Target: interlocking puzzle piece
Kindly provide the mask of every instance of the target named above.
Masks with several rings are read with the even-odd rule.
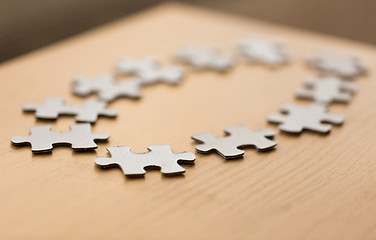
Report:
[[[35,112],[35,116],[40,119],[57,119],[59,115],[75,115],[76,122],[86,122],[95,123],[99,115],[102,116],[112,117],[116,117],[117,113],[114,109],[106,109],[106,103],[93,100],[86,100],[82,105],[74,106],[65,104],[64,99],[60,98],[46,98],[43,104],[39,104],[27,103],[23,105],[23,110],[26,112]]]
[[[239,42],[239,49],[241,53],[245,56],[248,61],[252,63],[260,63],[268,65],[271,67],[277,67],[281,65],[286,64],[289,60],[289,56],[288,52],[282,44],[276,40],[267,40],[255,37],[249,37],[240,41]]]
[[[277,143],[268,139],[273,137],[275,133],[272,129],[264,129],[257,131],[252,131],[244,126],[233,126],[225,129],[225,133],[230,136],[222,138],[218,138],[214,137],[209,133],[203,133],[192,136],[192,139],[202,144],[195,146],[196,150],[200,153],[209,153],[215,151],[219,154],[226,159],[230,159],[242,157],[244,153],[244,151],[238,148],[251,147],[255,147],[259,151],[267,151],[273,149],[277,144]]]
[[[299,98],[311,99],[317,102],[327,104],[334,102],[347,102],[351,99],[351,95],[356,91],[356,85],[353,83],[345,82],[340,79],[336,77],[332,77],[328,77],[318,78],[312,78],[312,77],[304,79],[304,87],[298,88],[296,93]]]
[[[366,66],[355,57],[353,56],[340,55],[329,52],[322,51],[318,54],[313,56],[309,56],[307,61],[310,66],[327,75],[332,75],[344,78],[353,78],[366,73],[367,71]]]
[[[184,73],[181,67],[176,66],[160,67],[159,64],[155,58],[149,57],[137,60],[130,57],[124,57],[117,65],[117,72],[120,74],[130,74],[134,75],[138,77],[141,84],[146,85],[158,83],[163,82],[170,84],[178,84],[184,76]]]
[[[121,74],[130,74],[134,75],[149,69],[156,69],[159,65],[155,57],[147,57],[140,59],[135,59],[129,56],[124,56],[116,65],[116,71]]]
[[[107,149],[111,156],[110,158],[106,157],[99,157],[95,158],[95,164],[103,168],[115,166],[120,167],[126,176],[142,176],[146,173],[145,168],[148,167],[158,167],[163,174],[170,175],[181,174],[185,172],[185,169],[181,167],[178,163],[193,163],[195,160],[195,155],[190,152],[184,152],[176,154],[172,153],[169,145],[149,145],[147,148],[151,151],[144,153],[134,153],[130,152],[131,147],[127,146],[109,147]]]
[[[233,66],[233,61],[230,57],[225,55],[221,53],[217,50],[213,48],[201,48],[193,46],[186,46],[177,51],[176,56],[177,60],[183,63],[190,64],[195,68],[199,70],[203,70],[205,69],[219,71],[224,72],[229,70]]]
[[[109,102],[114,100],[119,97],[138,98],[141,96],[141,85],[139,79],[135,78],[127,80],[123,82],[118,82],[111,74],[105,74],[107,75],[102,75],[94,80],[90,80],[86,77],[78,76],[74,78],[73,87],[73,93],[79,96],[87,96],[94,93],[98,95],[99,99],[105,102]]]
[[[75,151],[84,151],[96,149],[97,145],[93,140],[107,140],[110,136],[106,133],[91,133],[91,126],[88,122],[84,124],[73,124],[69,126],[71,131],[67,132],[51,132],[51,126],[46,125],[44,126],[38,126],[30,127],[30,136],[14,136],[11,138],[11,142],[16,145],[31,145],[31,149],[33,153],[39,153],[52,152],[53,146],[60,145],[69,145]]]
[[[302,132],[304,129],[314,131],[321,133],[326,133],[330,132],[331,128],[331,124],[323,124],[323,122],[339,125],[344,122],[344,117],[341,115],[327,113],[327,106],[319,104],[304,105],[288,104],[284,104],[281,108],[281,112],[287,115],[276,114],[272,114],[268,116],[268,121],[272,123],[276,123],[280,124],[279,129],[284,132],[297,134]]]

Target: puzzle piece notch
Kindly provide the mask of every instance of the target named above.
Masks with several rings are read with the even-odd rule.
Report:
[[[148,148],[149,152],[143,153],[132,153],[129,146],[108,147],[107,149],[111,156],[112,157],[99,157],[95,158],[95,164],[103,168],[115,166],[120,167],[126,176],[143,176],[146,172],[145,168],[150,167],[156,167],[160,168],[161,172],[166,175],[173,175],[185,173],[185,169],[181,167],[178,163],[194,163],[195,159],[195,155],[190,152],[182,152],[174,155],[171,151],[170,146],[166,144],[167,145],[150,145],[146,148]]]
[[[349,82],[345,82],[338,78],[331,76],[327,76],[329,77],[317,78],[310,77],[303,80],[304,86],[298,89],[296,92],[297,97],[302,98],[314,100],[319,103],[328,104],[335,102],[341,102],[345,103],[350,101],[351,95],[355,92],[357,88],[355,84]]]
[[[26,112],[35,112],[35,116],[40,119],[57,119],[59,115],[75,115],[76,122],[86,122],[95,123],[98,117],[99,116],[116,117],[117,113],[114,109],[106,109],[106,103],[93,100],[84,101],[82,105],[75,106],[71,105],[66,105],[64,99],[60,98],[46,98],[42,104],[38,104],[28,103],[23,105],[23,110]]]
[[[353,56],[349,56],[336,54],[328,51],[322,51],[316,55],[310,56],[307,58],[307,62],[310,66],[323,73],[327,75],[332,75],[337,76],[342,78],[351,79],[358,76],[365,74],[367,72],[367,68],[360,60]]]
[[[239,42],[239,49],[241,53],[245,56],[248,61],[252,63],[260,63],[268,65],[271,67],[276,67],[280,66],[289,62],[290,57],[288,52],[284,46],[279,41],[273,40],[267,40],[256,37],[249,37],[240,41]]]
[[[272,138],[275,134],[274,130],[268,129],[264,129],[257,131],[252,131],[244,126],[231,126],[233,127],[226,128],[225,132],[228,136],[222,138],[218,138],[214,137],[209,133],[203,133],[192,136],[192,139],[202,144],[195,146],[196,150],[200,153],[209,153],[214,151],[226,159],[232,159],[242,157],[245,151],[238,148],[255,147],[259,151],[267,151],[272,149],[278,144],[275,142],[267,138]]]
[[[176,57],[178,61],[192,66],[198,70],[213,70],[221,72],[225,72],[229,70],[233,65],[233,61],[230,57],[225,55],[221,53],[217,50],[213,48],[201,48],[193,46],[185,46],[177,51]]]
[[[97,94],[100,100],[106,102],[110,102],[116,99],[121,97],[134,98],[139,98],[141,95],[141,83],[139,79],[135,78],[129,79],[123,82],[118,82],[113,76],[109,74],[105,74],[100,76],[93,80],[89,80],[88,78],[80,76],[75,76],[73,83],[73,94],[84,97],[92,94]]]
[[[74,124],[70,125],[70,132],[51,132],[51,126],[47,125],[43,126],[38,126],[30,127],[30,136],[14,136],[11,138],[11,142],[16,145],[31,145],[31,149],[33,153],[41,153],[52,152],[53,146],[60,145],[69,145],[75,151],[84,151],[96,149],[97,145],[93,140],[107,140],[110,136],[106,133],[91,133],[91,127],[89,123],[83,124]]]
[[[329,133],[331,129],[331,124],[339,125],[344,122],[344,117],[341,115],[327,113],[327,107],[324,105],[315,103],[317,104],[306,105],[286,104],[281,106],[281,111],[284,115],[274,113],[268,116],[268,122],[280,124],[279,129],[283,132],[295,134],[301,133],[304,129],[313,131],[321,133]],[[331,123],[329,124],[323,124],[325,123]]]

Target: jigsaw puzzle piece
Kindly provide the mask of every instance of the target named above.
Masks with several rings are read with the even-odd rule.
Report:
[[[43,104],[41,105],[29,103],[23,105],[23,110],[27,112],[35,112],[35,116],[39,119],[46,119],[53,120],[57,119],[61,115],[75,115],[76,122],[86,122],[95,123],[98,117],[99,116],[116,117],[117,113],[114,109],[106,109],[106,103],[93,100],[84,101],[83,105],[66,105],[62,98],[46,98]]]
[[[252,63],[260,63],[265,64],[271,67],[277,67],[284,64],[288,63],[290,58],[288,51],[285,48],[279,41],[262,39],[258,37],[249,37],[239,41],[239,44],[238,44],[240,52],[245,56],[248,61]]]
[[[337,76],[342,78],[351,79],[358,76],[365,74],[367,71],[367,67],[357,58],[353,56],[336,54],[332,52],[328,51],[322,51],[317,54],[309,57],[308,56],[307,61],[308,65],[325,74],[326,75],[332,75]]]
[[[194,154],[189,152],[184,152],[176,154],[172,153],[169,145],[149,145],[147,148],[151,151],[144,153],[134,153],[130,152],[130,147],[126,146],[112,147],[107,148],[111,156],[110,158],[102,157],[98,157],[94,160],[97,165],[104,168],[108,167],[117,166],[121,168],[125,176],[143,176],[146,172],[145,168],[150,167],[156,167],[160,169],[162,173],[166,175],[170,175],[181,174],[185,172],[185,169],[180,166],[177,162],[184,163],[193,163],[195,159]]]
[[[200,144],[195,146],[196,151],[200,153],[204,154],[212,152],[215,152],[222,156],[223,158],[228,159],[238,158],[243,156],[244,154],[244,150],[238,149],[237,146],[232,146],[235,144],[230,144],[224,141],[218,140],[217,139],[219,138],[215,138],[209,133],[202,133],[192,136],[192,139],[200,143],[202,144]]]
[[[28,112],[35,112],[35,116],[39,119],[49,119],[53,120],[58,118],[59,114],[59,113],[63,108],[65,104],[63,99],[61,98],[46,98],[43,104],[39,104],[27,103],[23,105],[23,111]]]
[[[142,84],[145,85],[154,84],[160,82],[164,82],[166,83],[175,85],[179,83],[182,79],[184,75],[184,72],[181,67],[171,66],[169,67],[160,68],[154,69],[150,69],[140,72],[139,71],[138,77],[139,77]]]
[[[284,104],[281,108],[281,112],[284,113],[283,115],[275,113],[268,116],[268,122],[280,124],[279,129],[283,132],[291,133],[296,134],[301,133],[304,129],[314,131],[321,133],[329,133],[331,129],[331,125],[323,123],[329,123],[337,125],[342,124],[345,118],[341,115],[327,113],[327,106],[320,104],[302,105],[290,104]]]
[[[75,77],[73,84],[73,93],[79,96],[87,96],[91,94],[97,94],[100,100],[106,102],[110,102],[116,99],[121,97],[134,98],[139,98],[141,95],[141,84],[140,79],[136,78],[129,79],[122,82],[118,82],[113,76],[109,74],[105,74],[91,81],[84,77]]]
[[[213,70],[221,72],[225,72],[229,70],[233,66],[233,62],[232,58],[221,53],[217,50],[213,48],[207,48],[192,46],[185,46],[177,51],[176,56],[177,60],[183,63],[191,65],[194,68],[198,70]]]
[[[196,150],[200,153],[209,153],[214,151],[226,159],[230,159],[242,157],[244,154],[244,150],[238,148],[253,147],[260,151],[267,151],[273,149],[277,144],[266,137],[273,137],[275,133],[270,129],[266,129],[258,131],[250,131],[247,127],[243,126],[233,126],[225,129],[226,137],[220,138],[213,137],[210,133],[202,133],[192,136],[192,139],[202,144],[196,145]]]
[[[84,101],[82,106],[67,106],[63,109],[62,113],[65,114],[69,114],[73,113],[77,116],[75,118],[77,122],[85,122],[94,123],[98,120],[98,116],[104,116],[113,118],[117,116],[117,111],[113,109],[107,109],[106,107],[106,103],[97,101],[95,100],[86,100],[88,101]]]
[[[107,140],[109,137],[109,135],[105,133],[91,133],[91,128],[90,124],[74,124],[70,126],[70,132],[51,132],[51,126],[38,126],[30,127],[30,136],[14,136],[11,138],[11,142],[16,145],[31,145],[31,149],[33,153],[43,153],[52,151],[53,147],[59,145],[66,145],[71,146],[72,149],[76,151],[81,151],[92,150],[98,148],[94,140]]]
[[[351,95],[355,92],[357,88],[355,84],[349,82],[345,82],[340,79],[336,77],[332,77],[328,77],[318,78],[314,78],[310,77],[303,80],[304,86],[297,89],[296,93],[297,97],[301,98],[314,100],[319,103],[328,104],[334,102],[343,102],[343,103],[347,102],[351,99]]]
[[[135,59],[129,56],[126,56],[117,63],[116,68],[117,73],[122,74],[131,74],[136,75],[142,72],[152,69],[157,69],[159,64],[158,63],[156,59],[156,58],[151,56],[140,59]]]

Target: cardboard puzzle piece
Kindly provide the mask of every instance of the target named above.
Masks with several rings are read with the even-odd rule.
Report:
[[[304,129],[313,131],[321,133],[329,133],[331,129],[331,125],[323,123],[329,123],[339,125],[344,122],[344,117],[341,115],[327,113],[327,106],[319,104],[304,105],[288,104],[284,104],[281,108],[281,112],[286,114],[281,115],[276,113],[269,115],[268,122],[280,124],[279,129],[284,132],[296,134],[301,133]]]
[[[358,76],[365,74],[367,72],[367,68],[360,60],[353,56],[347,55],[341,55],[326,51],[322,51],[315,55],[308,57],[307,61],[309,65],[322,73],[326,75],[330,75],[337,76],[342,78],[351,79]]]
[[[297,89],[296,93],[297,97],[307,99],[313,100],[319,103],[329,104],[333,102],[341,102],[346,103],[350,101],[352,95],[356,90],[357,88],[355,84],[350,82],[346,82],[336,77],[328,76],[329,77],[315,78],[311,77],[303,80],[304,86]]]
[[[284,46],[279,41],[275,40],[269,40],[263,39],[256,37],[249,37],[239,41],[238,47],[242,55],[251,63],[258,63],[267,65],[271,67],[277,67],[285,64],[289,62],[290,57],[288,52]]]
[[[30,127],[30,136],[14,136],[11,138],[11,142],[16,145],[31,145],[31,149],[33,153],[42,153],[51,152],[54,146],[61,145],[66,145],[71,146],[72,149],[76,151],[84,151],[96,149],[97,145],[93,140],[108,140],[109,136],[107,133],[91,133],[91,125],[88,123],[84,123],[80,124],[74,124],[70,125],[70,132],[51,132],[51,126],[47,125],[43,126],[38,126]]]
[[[221,53],[217,50],[213,48],[207,48],[192,46],[185,46],[177,51],[176,56],[177,60],[183,63],[190,65],[196,69],[201,70],[212,70],[221,72],[225,72],[229,70],[233,66],[233,62],[232,58]]]
[[[96,94],[100,100],[106,102],[110,102],[116,99],[121,97],[134,98],[139,98],[141,95],[141,85],[139,79],[135,78],[129,79],[123,82],[119,82],[110,74],[104,74],[93,80],[89,80],[87,77],[78,76],[74,78],[72,91],[76,95],[84,97],[92,94]]]
[[[196,150],[200,153],[209,153],[214,151],[226,159],[230,159],[242,157],[245,151],[238,148],[255,147],[259,151],[267,151],[273,149],[277,144],[277,143],[268,139],[273,137],[275,133],[272,129],[264,129],[257,131],[252,131],[244,126],[231,126],[233,127],[226,128],[225,132],[228,136],[222,138],[218,138],[214,137],[209,133],[203,133],[192,136],[192,139],[202,144],[195,146]]]
[[[66,105],[64,99],[60,98],[46,98],[42,104],[27,103],[23,105],[23,111],[28,112],[35,112],[35,116],[39,119],[57,119],[61,115],[74,115],[77,122],[83,122],[96,123],[98,116],[116,117],[117,113],[116,110],[110,109],[106,109],[106,103],[94,100],[88,100],[84,101],[82,105]]]
[[[120,167],[126,176],[143,176],[146,172],[145,168],[150,167],[155,167],[159,168],[162,173],[166,175],[175,175],[184,173],[185,169],[181,167],[178,163],[193,163],[195,159],[195,155],[190,152],[184,152],[176,154],[172,153],[169,145],[149,145],[147,148],[151,151],[144,153],[132,153],[129,146],[108,147],[107,149],[111,156],[112,157],[99,157],[95,158],[95,164],[103,168],[112,167]]]

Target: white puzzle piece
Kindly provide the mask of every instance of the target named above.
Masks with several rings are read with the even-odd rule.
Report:
[[[120,167],[126,176],[143,176],[146,172],[145,168],[150,167],[155,167],[160,168],[161,172],[166,175],[175,175],[184,173],[185,169],[181,167],[178,163],[194,163],[195,157],[194,153],[188,152],[184,152],[176,154],[172,153],[169,145],[149,145],[147,148],[151,151],[144,153],[132,153],[129,146],[108,147],[107,149],[111,156],[112,157],[99,157],[95,158],[95,164],[103,168],[110,167]]]

